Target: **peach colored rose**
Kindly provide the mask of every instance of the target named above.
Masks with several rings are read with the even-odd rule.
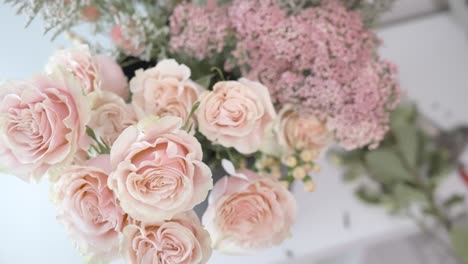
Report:
[[[109,185],[120,200],[122,208],[134,219],[145,222],[169,219],[179,212],[190,210],[196,205],[205,200],[208,192],[212,187],[212,181],[211,172],[208,166],[202,162],[202,148],[196,138],[180,128],[181,124],[181,119],[174,117],[164,117],[159,119],[152,117],[140,121],[137,125],[128,127],[117,139],[111,149],[111,163],[114,170],[109,179]]]
[[[75,153],[81,149],[87,149],[87,140],[85,127],[89,119],[89,106],[82,94],[79,83],[67,73],[56,71],[52,77],[40,75],[27,82],[6,82],[0,89],[0,163],[14,174],[25,180],[38,181],[51,168],[70,164],[73,160]]]
[[[124,102],[122,98],[111,92],[99,92],[91,94],[92,100],[92,106],[91,119],[88,126],[93,129],[96,135],[101,138],[109,146],[111,146],[123,130],[128,127],[137,123],[137,118],[132,106]]]
[[[150,264],[158,264],[162,263],[169,264],[203,264],[207,262],[211,254],[210,240],[208,232],[202,227],[196,215],[192,210],[186,212],[177,214],[174,218],[169,221],[146,223],[136,221],[126,226],[123,231],[122,248],[122,252],[128,263],[135,264],[139,263]]]
[[[48,64],[46,67],[47,72],[51,72],[58,67],[63,68],[70,72],[80,83],[85,94],[88,94],[95,91],[105,90],[113,92],[121,96],[126,100],[129,94],[127,80],[121,68],[112,58],[102,55],[93,56],[87,45],[82,45],[75,48],[65,49],[57,51],[50,59]]]
[[[198,86],[194,82],[190,80],[190,69],[184,65],[179,65],[173,58],[159,62],[155,67],[145,70],[137,70],[134,77],[130,82],[130,88],[133,94],[132,102],[137,112],[140,117],[148,115],[165,116],[174,116],[179,117],[185,121],[198,97]]]
[[[277,140],[284,154],[288,154],[292,152],[296,149],[303,150],[316,150],[318,152],[329,144],[331,139],[331,134],[328,130],[325,123],[314,116],[309,115],[304,117],[294,110],[294,106],[288,105],[281,110],[277,119],[274,124],[273,129],[277,136]]]
[[[110,57],[105,55],[100,54],[93,57],[98,69],[98,75],[100,79],[101,83],[101,90],[113,92],[121,97],[126,101],[128,100],[130,91],[128,85],[128,81],[121,67],[116,63],[114,59]]]
[[[250,81],[246,79],[241,79],[238,81],[227,81],[219,82],[214,86],[213,91],[203,93],[200,100],[201,103],[196,115],[200,132],[208,138],[209,140],[227,147],[233,147],[241,153],[245,154],[249,154],[258,150],[262,143],[266,127],[276,116],[270,97],[268,90],[265,86],[257,82]]]
[[[223,164],[231,177],[226,176],[217,182],[209,198],[209,206],[203,217],[203,223],[210,234],[212,241],[212,246],[223,253],[232,254],[239,254],[255,252],[259,249],[267,248],[280,243],[290,236],[290,228],[296,217],[296,202],[291,193],[277,181],[270,178],[262,177],[251,171],[243,169],[235,172],[232,164],[226,165],[223,159]]]
[[[58,220],[63,223],[83,255],[95,261],[105,261],[118,256],[119,244],[119,234],[122,228],[125,216],[123,212],[119,207],[117,201],[112,192],[107,186],[108,175],[111,169],[108,155],[102,155],[88,161],[85,165],[75,166],[71,166],[63,171],[61,176],[57,183],[53,186],[53,197],[58,209]]]

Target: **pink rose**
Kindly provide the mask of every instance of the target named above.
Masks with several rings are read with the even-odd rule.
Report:
[[[123,98],[125,101],[128,100],[130,91],[129,90],[127,77],[125,76],[123,71],[121,67],[116,63],[114,59],[108,56],[102,54],[94,56],[94,60],[97,66],[99,72],[99,76],[101,83],[101,90],[113,92]]]
[[[262,143],[266,127],[276,116],[275,111],[271,102],[269,93],[267,88],[261,84],[257,82],[250,81],[246,79],[241,79],[238,81],[229,81],[219,82],[214,86],[213,91],[203,93],[200,99],[201,103],[196,115],[200,132],[204,135],[211,141],[222,145],[226,147],[233,147],[241,153],[245,154],[249,154],[258,150]]]
[[[91,119],[88,126],[93,129],[96,135],[101,138],[109,146],[111,146],[123,130],[128,127],[137,123],[137,119],[132,106],[124,102],[122,98],[110,92],[98,92],[92,94],[92,106]]]
[[[277,135],[276,139],[282,150],[283,154],[289,154],[297,149],[302,150],[310,150],[319,152],[331,142],[331,134],[326,127],[326,123],[320,120],[316,117],[312,115],[301,115],[290,105],[286,105],[280,112],[278,117],[273,126],[274,133]]]
[[[127,80],[121,68],[112,58],[102,55],[93,56],[86,45],[78,46],[80,47],[61,50],[57,51],[50,59],[46,68],[48,72],[52,72],[57,67],[63,68],[72,74],[80,83],[85,94],[88,94],[95,91],[105,90],[114,92],[126,100],[129,94]]]
[[[198,97],[198,85],[194,82],[190,80],[190,69],[184,65],[180,65],[173,59],[160,61],[155,67],[145,70],[137,70],[134,77],[130,82],[130,88],[133,94],[132,102],[136,110],[140,117],[148,115],[165,116],[174,116],[179,117],[185,121]]]
[[[0,92],[0,162],[14,174],[25,180],[37,181],[51,168],[70,164],[73,160],[75,153],[81,149],[87,149],[87,142],[85,127],[89,119],[89,106],[82,94],[79,83],[67,73],[57,72],[52,77],[38,76],[27,82],[8,82],[2,85]]]
[[[112,192],[107,186],[108,175],[110,171],[109,155],[103,155],[88,161],[85,165],[75,166],[71,166],[62,172],[59,180],[53,187],[53,197],[58,208],[58,218],[65,226],[70,235],[75,241],[82,254],[91,259],[97,261],[101,260],[104,261],[118,256],[119,244],[119,234],[122,228],[125,216],[123,212],[119,207],[117,202]]]
[[[186,212],[177,214],[172,220],[166,221],[147,223],[135,222],[126,226],[123,231],[122,250],[127,262],[133,264],[141,263],[150,264],[157,264],[161,263],[170,264],[203,264],[207,262],[211,254],[210,239],[208,232],[202,227],[196,215],[193,211]]]
[[[128,127],[117,139],[111,149],[111,163],[114,170],[110,177],[108,184],[120,200],[122,208],[134,219],[145,222],[149,222],[169,219],[179,212],[190,210],[196,205],[205,200],[208,192],[212,187],[212,181],[211,172],[208,166],[202,162],[202,148],[196,138],[180,128],[181,119],[173,117],[164,117],[159,119],[152,117],[140,121],[137,125]]]
[[[223,178],[217,182],[209,198],[209,206],[203,217],[203,222],[213,241],[212,246],[223,253],[232,254],[240,254],[254,252],[261,249],[277,245],[290,236],[290,228],[294,221],[296,214],[296,201],[290,192],[278,182],[270,178],[263,178],[251,171],[245,169],[235,172],[232,164],[226,165],[226,161],[222,162],[230,175]]]

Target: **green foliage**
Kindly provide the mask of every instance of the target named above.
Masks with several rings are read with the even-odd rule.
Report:
[[[400,183],[395,185],[393,192],[395,203],[398,209],[405,209],[409,207],[414,203],[417,202],[421,205],[423,205],[427,203],[427,199],[425,195],[422,190],[410,186],[405,184]]]
[[[401,156],[407,167],[414,168],[418,167],[418,162],[420,151],[421,151],[420,146],[420,140],[417,129],[414,125],[406,124],[393,128],[393,132],[395,136],[397,144],[397,148]]]
[[[450,238],[453,246],[456,253],[461,259],[464,263],[468,263],[468,224],[464,224],[466,225],[458,225],[452,228],[450,232]]]
[[[350,152],[343,152],[335,153],[344,168],[344,181],[357,181],[364,177],[368,179],[357,186],[356,193],[357,198],[368,204],[388,208],[393,214],[406,214],[408,209],[416,205],[426,215],[435,219],[445,226],[450,227],[449,213],[452,208],[464,202],[463,196],[454,195],[441,203],[437,203],[434,192],[440,181],[455,165],[449,154],[449,148],[440,144],[436,137],[428,134],[420,124],[419,120],[420,116],[417,110],[413,105],[408,104],[399,106],[391,115],[390,130],[378,150],[360,149]],[[368,187],[369,179],[373,184],[372,188]]]
[[[465,199],[463,195],[458,194],[454,194],[448,198],[443,202],[443,206],[448,209],[449,209],[457,205],[464,203]]]
[[[358,179],[366,173],[365,168],[360,164],[356,162],[349,166],[347,170],[344,173],[343,177],[345,181],[350,182],[354,181]]]
[[[371,189],[364,186],[360,186],[355,192],[356,196],[362,201],[369,204],[377,205],[382,203],[382,196],[378,191],[372,190]]]
[[[365,162],[372,176],[381,183],[386,184],[391,184],[396,181],[412,181],[412,176],[410,172],[404,166],[400,156],[398,154],[393,148],[384,147],[373,151],[370,151],[365,154]]]
[[[96,154],[110,154],[110,146],[107,145],[101,138],[96,135],[93,129],[88,126],[86,126],[86,132],[89,137],[94,141],[94,144],[90,144],[90,150]]]

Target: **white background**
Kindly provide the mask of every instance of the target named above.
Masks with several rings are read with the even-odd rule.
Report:
[[[402,85],[408,96],[416,101],[422,110],[432,115],[435,120],[448,127],[464,122],[468,124],[468,39],[447,12],[379,30],[384,43],[382,50],[383,57],[390,59],[399,65]],[[309,259],[336,253],[341,250],[358,245],[362,247],[385,236],[402,234],[413,231],[414,227],[404,220],[391,218],[382,210],[368,207],[355,200],[351,186],[346,186],[341,182],[339,170],[330,165],[324,165],[322,171],[314,177],[317,183],[317,191],[313,193],[304,193],[300,187],[294,191],[300,209],[297,222],[293,229],[293,237],[279,247],[262,252],[254,256],[242,257],[228,257],[215,254],[209,263],[272,263],[289,262],[286,256],[287,249],[292,252],[297,263],[310,263]],[[48,186],[45,181],[37,185],[27,184],[12,176],[0,174],[0,260],[0,264],[22,263],[82,263],[81,258],[74,249],[63,228],[55,219],[55,211],[48,199]],[[36,22],[28,29],[23,28],[25,17],[15,17],[12,9],[3,5],[0,8],[0,31],[2,38],[0,42],[0,80],[27,78],[33,74],[41,71],[48,57],[63,41],[50,43],[47,36],[43,38],[40,25]],[[450,177],[440,194],[445,195],[448,190],[466,193],[466,187],[455,177]],[[350,230],[343,227],[343,212],[349,212],[351,223]],[[346,263],[351,263],[351,256]]]

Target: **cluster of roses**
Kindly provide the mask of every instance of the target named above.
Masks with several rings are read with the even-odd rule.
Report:
[[[288,164],[292,174],[304,180],[307,176],[304,170],[317,153],[328,139],[322,124],[314,119],[309,120],[287,110],[277,115],[266,86],[246,79],[219,82],[209,91],[190,79],[190,69],[172,60],[161,60],[155,67],[138,71],[129,83],[118,64],[109,57],[92,54],[85,45],[77,48],[58,51],[50,60],[44,73],[25,81],[9,81],[0,86],[0,163],[4,169],[27,181],[38,181],[46,174],[51,182],[51,196],[58,209],[58,219],[62,222],[84,256],[93,261],[108,260],[122,255],[130,263],[206,263],[213,247],[225,253],[244,253],[279,244],[288,237],[296,214],[296,206],[294,198],[281,181],[263,172],[240,168],[236,170],[234,165],[225,159],[222,163],[228,175],[217,182],[214,188],[211,170],[203,160],[204,148],[194,135],[201,134],[215,145],[228,149],[233,148],[241,155],[269,152],[288,153]],[[209,206],[203,217],[204,228],[193,211],[193,207],[205,200],[211,188]],[[276,163],[266,156],[269,164]]]

